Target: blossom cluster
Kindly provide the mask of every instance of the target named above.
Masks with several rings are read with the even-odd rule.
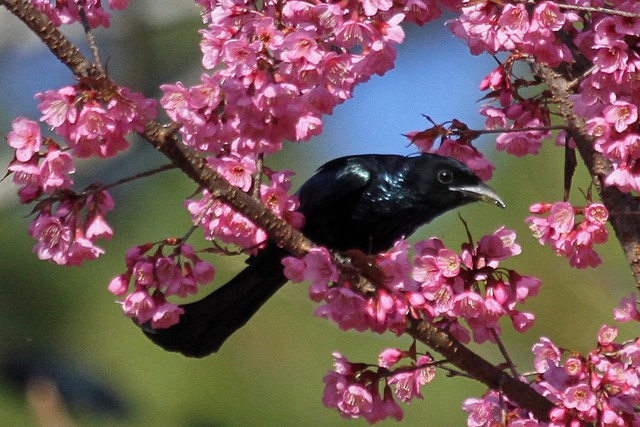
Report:
[[[487,1],[485,2],[471,2],[463,6],[460,10],[462,16],[449,22],[450,29],[457,36],[467,41],[472,54],[476,55],[485,52],[495,55],[500,52],[520,52],[534,56],[538,60],[554,67],[564,62],[572,62],[573,58],[567,46],[561,42],[560,34],[573,32],[573,24],[580,19],[577,14],[571,11],[561,11],[557,3],[547,1],[539,2],[530,10],[524,3],[518,2],[495,3]]]
[[[303,141],[321,132],[323,115],[330,114],[334,107],[352,96],[355,85],[365,81],[375,74],[383,74],[392,68],[396,53],[395,46],[403,41],[402,21],[422,24],[437,18],[442,13],[435,1],[348,1],[344,5],[302,1],[269,1],[253,3],[242,0],[199,0],[207,28],[201,31],[202,64],[208,72],[202,74],[199,85],[187,86],[180,82],[163,85],[161,104],[171,119],[182,124],[180,130],[184,143],[204,155],[215,157],[225,164],[240,164],[249,171],[260,156],[280,150],[284,141]],[[458,1],[450,0],[444,4],[455,5]]]
[[[105,220],[106,213],[114,208],[114,201],[106,190],[89,190],[81,194],[77,194],[70,190],[73,183],[71,176],[75,171],[72,156],[51,139],[42,137],[38,123],[19,117],[12,122],[12,130],[7,136],[7,142],[15,151],[15,157],[8,167],[14,182],[19,187],[18,194],[21,202],[26,204],[37,200],[41,200],[33,210],[37,215],[29,227],[29,233],[37,242],[33,249],[40,260],[47,260],[62,265],[79,265],[85,260],[95,259],[105,252],[94,243],[100,238],[111,239],[113,232]]]
[[[544,97],[523,97],[519,90],[531,86],[530,82],[513,76],[514,62],[528,55],[532,55],[539,61],[553,66],[572,61],[572,56],[567,46],[560,42],[558,34],[569,32],[577,18],[575,14],[561,12],[555,3],[543,1],[537,4],[530,10],[522,3],[513,3],[475,2],[461,8],[461,16],[454,20],[449,21],[449,28],[457,36],[466,40],[473,54],[507,52],[513,52],[505,63],[501,64],[482,81],[479,89],[491,91],[485,99],[497,101],[497,105],[487,105],[481,108],[480,113],[486,117],[486,128],[490,130],[505,129],[496,139],[496,148],[520,157],[529,154],[537,154],[541,146],[542,140],[550,137],[550,133],[544,128],[550,126],[550,115]]]
[[[29,228],[29,234],[38,241],[34,249],[40,259],[48,260],[63,265],[78,265],[87,259],[95,259],[105,251],[94,244],[100,238],[110,239],[113,233],[105,219],[105,214],[114,208],[114,202],[108,192],[94,186],[81,193],[70,190],[74,183],[71,176],[75,171],[74,158],[94,156],[104,158],[113,156],[128,147],[125,137],[128,133],[143,131],[145,123],[156,116],[156,103],[124,88],[102,91],[94,90],[84,82],[74,86],[69,86],[37,94],[36,98],[40,100],[41,121],[49,126],[67,144],[61,144],[52,138],[43,136],[39,123],[22,117],[16,118],[12,123],[12,129],[7,136],[7,144],[16,151],[8,169],[14,182],[19,188],[18,193],[21,203],[39,202],[33,211],[38,213]]]
[[[255,253],[268,237],[265,232],[248,219],[234,210],[229,206],[212,197],[208,191],[204,190],[200,199],[187,199],[185,204],[192,217],[192,222],[203,229],[205,240],[218,240],[228,244],[236,245],[249,253]],[[301,228],[304,222],[303,215],[296,211],[299,205],[297,198],[289,194],[291,183],[289,178],[292,173],[287,171],[276,172],[264,167],[262,179],[269,178],[268,185],[261,181],[259,192],[260,198],[267,208],[277,216],[286,220],[296,229]],[[240,161],[235,161],[227,157],[223,158],[209,157],[208,162],[215,169],[233,185],[245,191],[249,191],[255,185],[254,176],[256,165],[248,157]]]
[[[530,212],[539,215],[549,213],[546,217],[530,216],[526,220],[534,236],[543,245],[548,243],[554,249],[558,256],[564,256],[569,259],[569,263],[572,267],[583,268],[598,266],[602,261],[593,248],[594,244],[600,244],[606,242],[608,238],[608,232],[606,228],[608,217],[608,210],[602,203],[591,203],[583,207],[574,207],[568,202],[557,202],[555,203],[538,203],[530,206]],[[585,216],[582,221],[576,223],[576,214]]]
[[[553,67],[578,61],[590,63],[593,67],[579,81],[571,100],[575,112],[585,118],[589,135],[594,139],[594,148],[612,163],[612,172],[606,177],[606,184],[616,186],[623,191],[640,191],[640,170],[637,165],[640,154],[640,129],[638,125],[639,85],[636,75],[640,62],[640,50],[636,43],[627,42],[640,31],[640,6],[637,1],[621,0],[606,1],[574,0],[569,7],[550,1],[538,2],[530,7],[524,2],[472,2],[461,8],[462,16],[449,22],[450,29],[457,36],[466,40],[473,54],[506,52],[512,54],[482,81],[481,89],[491,91],[487,97],[497,101],[499,106],[488,105],[482,108],[481,113],[487,117],[486,123],[487,129],[510,128],[515,131],[502,133],[497,139],[497,148],[518,156],[538,152],[543,138],[549,137],[549,132],[540,128],[550,125],[549,97],[543,93],[526,96],[520,90],[538,83],[514,76],[514,62],[532,57],[536,62]]]
[[[481,238],[477,245],[464,244],[460,255],[444,246],[443,242],[436,238],[418,242],[414,247],[415,255],[411,262],[409,255],[410,244],[403,240],[397,242],[392,250],[374,256],[374,272],[364,273],[377,288],[372,294],[363,294],[357,287],[357,283],[344,267],[336,268],[328,251],[323,248],[314,249],[302,259],[284,258],[285,275],[294,282],[311,281],[310,296],[314,301],[324,303],[316,310],[316,315],[336,322],[341,329],[370,330],[381,333],[389,330],[399,335],[405,331],[407,315],[427,320],[450,331],[460,341],[469,342],[472,335],[475,342],[495,341],[495,334],[501,334],[499,320],[505,316],[510,318],[515,329],[521,332],[533,325],[534,315],[519,311],[515,306],[537,293],[541,283],[538,279],[499,266],[500,262],[521,252],[520,246],[515,243],[515,233],[502,227],[491,234]],[[467,328],[460,322],[466,322]]]
[[[640,414],[636,409],[640,403],[640,377],[637,367],[640,360],[640,340],[629,341],[623,344],[615,342],[618,332],[617,328],[605,325],[599,330],[597,347],[585,356],[578,353],[558,348],[550,339],[543,337],[533,347],[535,372],[538,374],[533,382],[533,388],[556,405],[550,413],[550,422],[543,423],[531,418],[529,414],[515,406],[497,392],[490,391],[484,395],[482,399],[472,398],[465,401],[463,408],[469,415],[467,426],[473,427],[491,426],[509,419],[508,426],[529,427],[543,426],[556,427],[585,425],[612,426],[633,426],[640,425]]]
[[[163,249],[171,243],[176,242],[164,241],[152,254],[151,252],[155,245],[149,244],[134,247],[129,250],[126,256],[126,272],[113,278],[109,285],[109,289],[115,296],[122,296],[129,292],[121,303],[125,315],[136,320],[141,325],[149,322],[153,328],[167,328],[177,323],[184,310],[177,305],[168,301],[166,297],[175,296],[183,298],[198,291],[198,285],[203,285],[212,281],[216,272],[212,265],[198,257],[191,245],[178,243],[169,255],[163,255]]]
[[[640,16],[633,18],[614,15],[601,14],[594,16],[590,30],[580,33],[575,40],[583,55],[594,64],[595,69],[580,82],[580,89],[573,99],[575,111],[587,118],[587,130],[594,139],[594,148],[612,163],[613,170],[606,178],[606,184],[615,186],[624,191],[640,191],[640,172],[637,167],[640,156],[640,131],[637,107],[640,103],[639,84],[635,76],[640,65],[640,50],[635,43],[626,43],[627,37],[635,37],[640,29]],[[640,4],[634,1],[613,1],[613,6],[618,10],[640,14]]]
[[[414,3],[414,7],[408,8],[404,3],[380,2],[367,3],[370,7],[352,8],[329,4],[298,1],[279,2],[267,1],[259,5],[239,0],[225,1],[200,1],[208,27],[202,33],[203,66],[212,72],[201,76],[201,84],[187,87],[180,83],[163,85],[164,95],[161,102],[171,119],[183,124],[181,131],[185,143],[194,149],[216,155],[231,154],[239,158],[277,151],[285,140],[301,141],[319,133],[322,127],[321,116],[330,113],[336,105],[351,97],[354,86],[376,73],[382,74],[392,68],[395,57],[394,45],[402,42],[404,35],[399,23],[409,20],[432,20],[441,12],[429,3]]]
[[[10,147],[15,150],[15,155],[7,170],[12,174],[13,181],[19,188],[18,193],[21,203],[30,203],[44,194],[53,194],[58,191],[67,190],[74,184],[70,176],[75,172],[75,168],[72,156],[62,150],[60,146],[52,140],[43,137],[38,123],[22,117],[18,117],[12,123],[12,129],[7,136],[7,142]]]
[[[104,9],[101,0],[58,0],[54,1],[48,0],[29,0],[33,5],[48,16],[52,23],[57,26],[67,25],[83,21],[79,11],[79,5],[82,6],[87,22],[91,28],[96,28],[101,26],[107,28],[110,26],[110,15],[108,11]],[[128,6],[128,0],[108,0],[109,9],[120,10],[125,10]]]
[[[126,149],[130,146],[125,138],[128,133],[144,131],[147,122],[157,117],[156,100],[145,98],[142,94],[133,92],[124,87],[116,88],[102,88],[98,90],[81,83],[76,86],[67,86],[57,90],[51,90],[35,95],[39,102],[38,107],[42,114],[41,121],[50,126],[59,136],[63,137],[74,155],[80,158],[92,157],[109,158]]]
[[[106,213],[114,208],[114,202],[107,191],[96,191],[83,195],[77,195],[70,193],[58,201],[54,198],[44,199],[36,208],[38,214],[29,227],[28,232],[37,242],[33,249],[39,259],[53,262],[60,265],[79,265],[86,260],[95,260],[105,251],[94,243],[101,238],[110,240],[113,234],[112,230],[105,220]]]
[[[314,301],[324,303],[316,311],[316,315],[336,322],[341,329],[370,330],[380,333],[390,330],[399,335],[405,331],[408,318],[426,320],[448,331],[462,342],[470,342],[472,333],[475,342],[494,341],[501,332],[499,320],[506,315],[510,318],[515,329],[521,332],[533,325],[534,315],[517,310],[516,305],[537,294],[541,283],[538,279],[499,266],[500,262],[521,252],[513,231],[501,227],[493,233],[482,237],[476,245],[469,243],[464,244],[460,255],[444,246],[441,240],[434,238],[419,242],[414,246],[415,256],[410,260],[408,241],[399,240],[391,250],[371,257],[356,251],[349,251],[350,263],[343,260],[338,264],[325,248],[314,248],[302,259],[287,257],[283,261],[285,275],[294,282],[310,281],[309,295]],[[350,363],[342,356],[336,353],[336,369],[325,377],[325,393],[323,401],[326,406],[338,409],[343,416],[350,418],[364,417],[370,423],[390,417],[401,419],[402,411],[395,398],[407,403],[416,397],[422,398],[419,387],[431,381],[436,371],[431,356],[417,357],[413,346],[408,352],[390,348],[380,355],[378,366],[374,368],[366,364]],[[393,367],[404,357],[414,361],[413,368],[404,366]],[[365,276],[374,290],[362,285],[360,276]],[[381,380],[386,381],[381,395],[380,388]]]
[[[518,80],[519,83],[513,83],[512,70],[513,63],[508,63],[500,65],[483,80],[480,85],[480,90],[492,90],[486,98],[496,101],[497,105],[488,104],[481,108],[480,114],[486,117],[485,128],[492,131],[503,130],[496,139],[496,148],[518,157],[538,153],[542,145],[543,140],[550,137],[551,133],[546,129],[550,124],[550,112],[543,98],[523,98],[520,94],[520,88],[529,86],[529,82],[524,80]]]
[[[399,421],[403,418],[403,412],[396,399],[408,404],[415,398],[423,399],[420,388],[434,379],[436,372],[432,357],[428,355],[416,356],[415,350],[406,352],[396,348],[389,348],[380,354],[377,366],[372,366],[360,363],[352,363],[339,353],[334,353],[335,369],[327,374],[324,378],[325,387],[323,402],[326,407],[336,408],[344,418],[363,418],[371,424],[391,417]],[[396,365],[404,358],[410,359],[412,363],[405,365]],[[381,382],[384,386],[381,394],[380,390]]]

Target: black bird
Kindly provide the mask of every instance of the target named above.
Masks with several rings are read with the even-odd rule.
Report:
[[[300,211],[306,217],[302,232],[315,243],[336,251],[357,249],[370,255],[389,249],[397,239],[410,235],[420,226],[449,210],[478,200],[494,203],[501,207],[505,206],[497,194],[482,182],[468,167],[456,160],[433,154],[422,154],[418,156],[407,157],[396,155],[360,155],[338,158],[327,163],[299,189]],[[144,333],[155,343],[169,351],[175,351],[191,357],[203,357],[217,351],[228,337],[245,324],[272,295],[286,283],[281,260],[288,252],[269,242],[258,254],[247,261],[248,266],[228,283],[200,301],[180,306],[185,310],[178,324],[166,329],[152,329],[149,324],[142,325]]]

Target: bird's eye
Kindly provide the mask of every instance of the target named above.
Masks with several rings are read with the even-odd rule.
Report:
[[[443,184],[449,184],[453,182],[453,178],[454,178],[453,174],[450,170],[446,169],[439,171],[437,177],[438,177],[438,181]]]

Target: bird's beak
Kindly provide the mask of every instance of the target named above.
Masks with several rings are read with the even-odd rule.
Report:
[[[451,187],[450,190],[460,192],[469,197],[471,197],[481,201],[494,204],[501,208],[507,207],[500,197],[488,186],[482,183],[474,185],[463,186],[457,187]]]

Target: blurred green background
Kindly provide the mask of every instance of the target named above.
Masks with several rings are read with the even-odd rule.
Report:
[[[111,414],[106,409],[92,410],[83,400],[69,405],[71,418],[80,426],[232,426],[365,425],[361,420],[346,420],[322,405],[323,377],[332,367],[332,351],[343,352],[350,360],[376,362],[377,354],[386,347],[407,347],[410,340],[389,335],[343,333],[333,324],[313,316],[314,307],[303,285],[287,285],[240,331],[227,342],[219,354],[196,361],[155,348],[124,316],[106,287],[110,279],[124,270],[123,254],[130,246],[184,233],[190,222],[181,202],[195,190],[193,184],[175,171],[136,182],[113,192],[118,208],[108,219],[116,231],[113,241],[102,244],[108,254],[79,268],[64,268],[37,261],[31,250],[34,243],[26,232],[31,207],[19,206],[10,180],[0,182],[0,360],[15,357],[21,362],[52,360],[65,369],[75,368],[104,384],[126,407]],[[480,80],[496,65],[491,57],[470,57],[466,47],[443,27],[444,20],[422,28],[407,28],[407,41],[400,47],[396,69],[358,88],[353,99],[341,106],[325,122],[324,133],[310,144],[288,144],[284,151],[266,160],[270,167],[296,169],[295,188],[320,164],[339,155],[368,152],[411,153],[401,134],[429,126],[420,114],[427,114],[439,122],[457,118],[479,129],[483,121],[477,112],[482,94],[477,89]],[[543,279],[542,293],[524,307],[538,316],[536,326],[524,335],[505,333],[505,343],[521,372],[531,371],[531,346],[542,334],[565,348],[585,352],[594,345],[597,332],[602,323],[612,323],[611,308],[635,289],[622,253],[614,237],[599,250],[604,262],[598,269],[576,270],[533,239],[523,221],[531,202],[558,200],[562,195],[562,153],[548,141],[540,154],[519,160],[495,151],[489,138],[480,147],[498,167],[491,184],[509,205],[505,211],[481,204],[459,210],[477,238],[503,224],[517,231],[525,254],[509,261],[505,266]],[[199,12],[187,2],[137,1],[128,12],[114,15],[112,31],[100,31],[96,34],[113,79],[138,91],[156,97],[159,83],[179,80],[194,85],[202,71],[198,57]],[[0,131],[5,136],[15,115],[38,118],[32,93],[74,83],[68,72],[4,8],[0,10]],[[467,379],[440,376],[423,390],[425,399],[404,407],[408,425],[454,426],[467,424],[460,406],[463,398],[482,395],[484,387]],[[77,182],[81,185],[94,181],[108,182],[167,162],[141,141],[133,139],[131,152],[107,162],[87,161],[78,165]],[[24,392],[5,379],[16,369],[6,368],[0,387],[1,425],[37,425],[32,405],[26,401]],[[466,235],[455,212],[421,229],[413,239],[436,235],[456,250]],[[217,259],[216,287],[243,267],[242,258]],[[499,364],[501,358],[492,346],[472,346],[485,357]],[[4,144],[0,149],[0,166],[7,167],[11,154]],[[587,189],[589,182],[582,170],[576,178],[575,188]],[[68,33],[83,47],[82,36],[76,27]],[[621,335],[628,339],[638,332],[623,325]],[[573,201],[581,203],[581,196],[574,190]]]

